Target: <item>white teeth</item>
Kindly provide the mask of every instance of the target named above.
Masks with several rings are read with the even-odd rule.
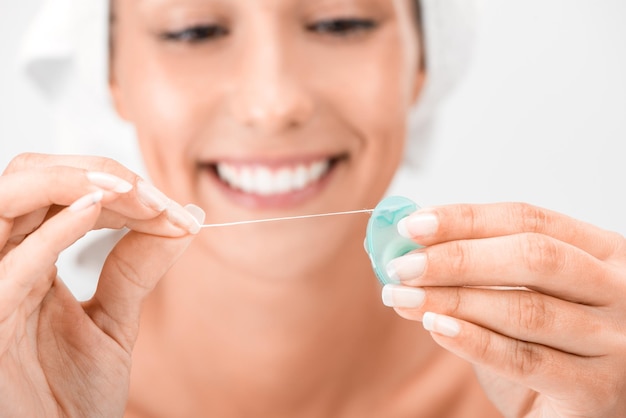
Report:
[[[275,187],[276,193],[285,193],[291,190],[291,183],[292,185],[291,179],[292,175],[289,169],[281,169],[276,173],[275,180]]]
[[[300,164],[296,166],[284,167],[277,169],[273,169],[269,167],[257,165],[242,166],[225,163],[217,163],[217,170],[218,176],[232,187],[240,190],[246,193],[255,194],[266,196],[286,193],[294,191],[301,190],[320,179],[329,169],[329,160],[321,160],[308,164]]]
[[[295,169],[295,174],[292,180],[292,184],[295,189],[300,189],[304,188],[307,183],[308,177],[308,172],[307,168],[302,165],[300,165]]]
[[[250,169],[245,168],[241,170],[239,181],[240,179],[239,187],[246,192],[251,192],[254,188],[254,175]],[[236,173],[234,169],[232,173]]]

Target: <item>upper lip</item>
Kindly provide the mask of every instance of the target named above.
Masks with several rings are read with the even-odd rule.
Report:
[[[261,157],[257,156],[235,157],[227,157],[229,156],[206,159],[198,163],[199,167],[214,166],[220,163],[225,163],[234,165],[249,166],[281,167],[296,166],[300,164],[306,164],[321,160],[326,160],[337,161],[341,159],[347,158],[347,153],[337,153],[333,154],[313,154],[305,156],[277,157]]]

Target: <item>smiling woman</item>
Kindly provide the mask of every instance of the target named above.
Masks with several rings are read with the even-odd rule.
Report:
[[[367,216],[300,218],[286,223],[262,222],[200,231],[200,224],[346,211],[373,207],[383,198],[406,156],[407,122],[415,106],[432,108],[433,92],[440,93],[435,30],[456,7],[454,2],[399,0],[143,0],[117,1],[111,5],[108,87],[117,114],[132,125],[151,184],[115,160],[92,156],[22,155],[15,158],[0,179],[0,239],[3,246],[0,275],[0,376],[2,412],[31,416],[220,417],[387,417],[606,416],[619,416],[626,404],[624,342],[619,325],[626,319],[621,293],[625,291],[626,242],[622,237],[550,211],[524,204],[456,205],[419,210],[400,220],[397,233],[422,246],[381,266],[395,283],[380,289],[363,245]],[[79,303],[56,276],[56,257],[88,231],[104,228],[129,230],[113,247],[99,272],[98,288],[89,300]],[[80,1],[73,9],[90,8]],[[175,202],[194,202],[184,208]]]
[[[374,206],[384,193],[403,156],[406,115],[419,94],[424,77],[420,64],[419,44],[411,1],[326,1],[313,4],[299,1],[245,2],[144,1],[131,3],[119,2],[113,11],[111,82],[113,97],[120,114],[135,126],[147,170],[156,184],[176,200],[198,202],[207,212],[207,222],[348,210]],[[302,223],[297,229],[285,226],[249,226],[198,238],[216,259],[272,280],[283,275],[283,280],[309,276],[307,272],[318,269],[363,231],[363,217],[350,220]],[[285,255],[293,251],[302,255],[277,271],[274,266],[283,265]],[[276,239],[268,240],[265,233],[271,227]],[[329,235],[337,238],[327,243]]]

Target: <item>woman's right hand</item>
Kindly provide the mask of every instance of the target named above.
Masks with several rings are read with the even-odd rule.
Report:
[[[202,222],[204,214],[197,208],[185,210],[129,170],[109,159],[90,157],[25,154],[14,159],[0,178],[0,417],[122,417],[126,405],[133,345],[137,336],[141,302],[186,248]],[[93,228],[124,228],[130,229],[110,253],[103,267],[94,298],[84,303],[77,301],[57,277],[55,263],[60,253]]]

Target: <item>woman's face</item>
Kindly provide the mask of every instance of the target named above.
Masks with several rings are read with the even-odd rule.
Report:
[[[381,199],[403,156],[407,112],[419,93],[423,78],[420,69],[420,51],[412,0],[118,0],[114,6],[111,88],[119,113],[135,125],[146,166],[154,183],[178,202],[199,204],[206,212],[209,223],[371,208]],[[205,230],[197,240],[219,260],[256,272],[265,272],[281,264],[293,275],[325,262],[350,240],[363,239],[365,215],[350,216]]]

